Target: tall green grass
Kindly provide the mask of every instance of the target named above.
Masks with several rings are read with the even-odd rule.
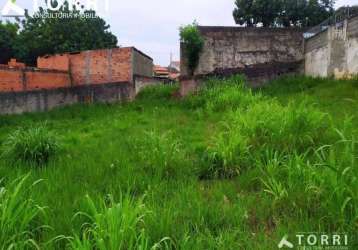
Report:
[[[97,105],[69,107],[47,113],[5,117],[0,127],[0,140],[5,142],[1,150],[8,156],[0,159],[0,174],[7,180],[17,180],[4,183],[0,198],[0,245],[6,248],[13,246],[17,249],[266,249],[277,249],[277,244],[284,234],[304,231],[347,232],[352,235],[356,232],[358,223],[357,170],[357,109],[353,100],[358,94],[350,81],[337,82],[330,79],[316,79],[299,77],[278,79],[271,87],[253,91],[245,87],[245,81],[240,75],[226,79],[209,79],[197,93],[180,100],[174,98],[178,86],[161,86],[144,89],[133,103],[118,105]],[[27,165],[41,165],[41,168],[32,168],[27,180],[17,179],[28,171]],[[47,179],[40,189],[34,188],[29,180]],[[15,133],[19,135],[9,140],[18,126],[33,128]],[[63,152],[59,153],[58,138],[52,134],[61,134]],[[47,120],[48,127],[40,132],[32,132],[42,127],[42,120]],[[9,158],[17,162],[15,169]],[[344,112],[350,116],[346,120]]]
[[[19,178],[5,185],[3,180],[0,183],[0,243],[1,249],[39,249],[42,245],[40,236],[44,230],[48,230],[48,226],[44,225],[41,221],[45,214],[45,208],[40,206],[31,198],[30,194],[40,181],[30,184],[28,180],[29,176]]]
[[[106,250],[117,249],[130,250],[141,249],[145,250],[150,249],[159,249],[162,243],[164,246],[167,239],[164,239],[160,242],[152,245],[148,236],[144,229],[144,218],[149,212],[146,208],[141,199],[136,201],[129,197],[129,195],[125,195],[121,197],[119,202],[115,202],[112,196],[108,196],[104,201],[100,201],[98,206],[88,195],[86,198],[86,206],[87,212],[79,212],[74,217],[83,216],[89,221],[82,225],[80,234],[76,234],[70,241],[69,248],[74,249],[90,250],[93,249]]]

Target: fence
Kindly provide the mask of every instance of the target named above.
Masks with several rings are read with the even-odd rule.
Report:
[[[311,28],[307,30],[304,34],[304,38],[309,38],[316,35],[317,34],[326,30],[331,26],[335,25],[337,28],[343,26],[343,24],[344,20],[352,18],[358,16],[358,6],[354,6],[350,7],[349,6],[347,7],[342,7],[337,10],[334,15],[324,21],[318,25]]]

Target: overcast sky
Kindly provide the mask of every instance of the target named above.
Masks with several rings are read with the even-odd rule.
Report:
[[[178,28],[182,25],[190,23],[196,19],[202,25],[235,25],[232,15],[235,0],[130,0],[109,0],[109,11],[107,12],[100,5],[99,14],[104,17],[111,26],[111,30],[118,38],[120,46],[134,46],[146,53],[153,58],[156,64],[168,65],[170,60],[170,54],[173,53],[173,60],[179,60],[179,43]],[[358,0],[337,0],[336,8],[345,5],[349,5],[358,4]],[[29,7],[30,0],[17,0],[17,3],[23,7]],[[7,0],[0,0],[0,5],[2,7]],[[98,0],[100,4],[105,0]],[[86,2],[86,0],[81,0],[81,2]]]
[[[232,15],[235,0],[153,0],[149,1],[143,0],[134,0],[128,1],[124,0],[116,1],[112,0],[111,5],[110,15],[108,19],[112,30],[117,36],[121,45],[128,46],[134,45],[139,49],[153,57],[156,64],[168,65],[170,60],[170,53],[172,53],[175,60],[179,59],[179,44],[178,27],[184,24],[190,23],[195,19],[202,25],[235,25]],[[358,0],[337,0],[337,6],[358,4]]]

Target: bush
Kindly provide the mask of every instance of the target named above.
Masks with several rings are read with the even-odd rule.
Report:
[[[59,145],[57,137],[53,134],[44,126],[39,126],[41,127],[26,129],[20,129],[11,134],[3,144],[4,149],[3,156],[9,160],[13,162],[21,162],[29,164],[38,166],[42,165],[47,164],[51,157],[54,157],[58,151]]]

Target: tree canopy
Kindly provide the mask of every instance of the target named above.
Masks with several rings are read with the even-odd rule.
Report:
[[[91,10],[81,11],[74,8],[71,10],[66,2],[59,10],[53,10],[41,8],[31,16],[26,11],[25,18],[19,22],[20,30],[6,35],[0,32],[0,47],[5,47],[12,51],[11,54],[29,65],[35,65],[37,57],[49,54],[108,48],[113,48],[117,46],[117,38],[109,30],[110,26],[106,24],[105,20],[97,16],[95,11]],[[7,43],[3,43],[2,40],[9,40],[6,36],[11,34],[12,46]]]
[[[1,50],[0,57],[0,64],[6,64],[12,56],[13,58],[14,56],[14,43],[17,35],[18,29],[19,28],[17,24],[13,24],[8,22],[3,24],[0,20],[0,52]]]
[[[236,7],[233,12],[234,19],[237,24],[248,26],[250,27],[260,25],[267,27],[292,27],[290,26],[302,27],[313,26],[318,24],[326,19],[334,13],[334,8],[335,0],[236,0],[235,3]]]

